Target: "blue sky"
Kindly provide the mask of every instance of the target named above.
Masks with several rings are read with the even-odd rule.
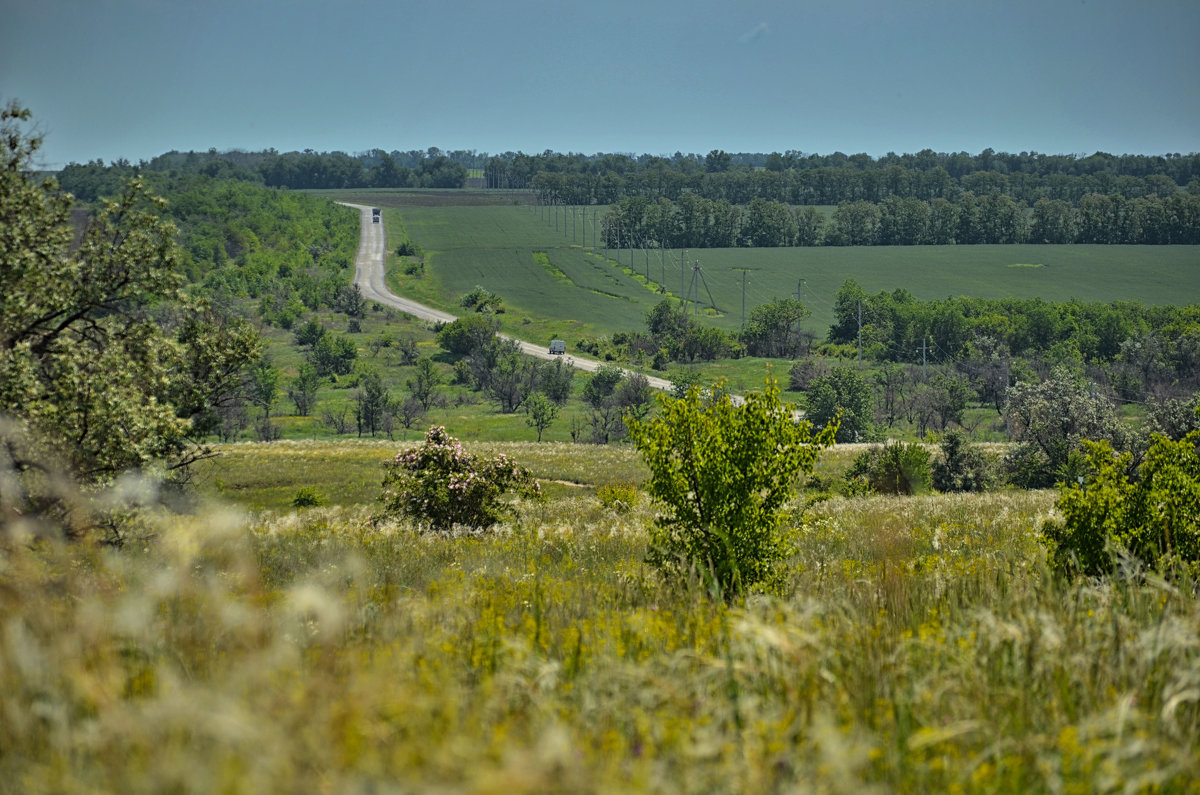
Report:
[[[804,151],[822,153],[957,151],[1163,153],[1200,151],[1200,2],[1193,0],[696,0],[663,3],[655,0],[441,0],[434,2],[315,0],[0,0],[0,99],[17,99],[32,110],[45,139],[43,167],[123,157],[136,161],[173,149],[406,150],[436,146],[446,150],[673,153]]]

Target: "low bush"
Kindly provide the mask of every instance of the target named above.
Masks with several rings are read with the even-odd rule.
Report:
[[[636,505],[638,498],[638,490],[635,484],[626,482],[602,485],[597,490],[596,495],[601,504],[606,508],[622,513],[627,512]]]
[[[405,237],[398,245],[395,251],[398,256],[405,257],[420,257],[423,253],[420,247],[410,239]]]
[[[1194,432],[1177,441],[1155,434],[1135,477],[1129,476],[1131,453],[1115,454],[1108,442],[1083,442],[1088,473],[1063,486],[1057,503],[1063,521],[1046,523],[1043,532],[1053,551],[1054,562],[1059,572],[1098,575],[1111,572],[1120,556],[1128,554],[1150,568],[1163,568],[1179,563],[1195,569],[1200,562],[1200,432]]]
[[[381,498],[386,514],[409,517],[437,531],[446,531],[458,526],[474,529],[489,528],[508,513],[500,497],[510,491],[522,496],[540,497],[540,487],[530,471],[515,464],[501,452],[489,460],[468,453],[458,440],[448,434],[443,426],[433,426],[427,433],[423,445],[400,453],[385,463],[386,471]]]
[[[946,432],[941,444],[942,457],[932,465],[932,483],[934,488],[943,492],[982,492],[992,487],[995,482],[995,464],[975,445],[971,444],[963,432],[954,428]]]
[[[894,495],[914,495],[927,492],[931,481],[930,452],[922,444],[890,441],[884,445],[872,447],[859,454],[854,463],[845,475],[848,494],[860,494],[868,490],[876,493]]]
[[[302,487],[297,492],[291,503],[293,507],[315,507],[323,505],[326,502],[323,496],[317,489],[310,487]]]

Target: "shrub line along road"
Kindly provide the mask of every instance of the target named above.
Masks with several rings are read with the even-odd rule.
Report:
[[[386,284],[386,238],[383,221],[377,223],[372,221],[371,207],[364,205],[338,202],[343,205],[360,211],[361,221],[360,243],[355,260],[355,281],[366,299],[393,307],[422,320],[447,323],[456,320],[456,316],[399,296],[390,291]],[[501,339],[516,341],[525,354],[549,360],[557,358],[544,346],[500,334]],[[570,357],[566,360],[568,365],[590,372],[595,372],[607,363],[584,357]],[[673,384],[667,379],[645,375],[650,386],[657,389],[668,391],[673,389]],[[629,374],[636,371],[624,370]]]

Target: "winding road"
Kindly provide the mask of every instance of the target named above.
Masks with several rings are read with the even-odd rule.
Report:
[[[390,306],[422,320],[438,322],[453,322],[456,316],[397,295],[390,291],[386,283],[386,235],[383,222],[373,222],[371,207],[359,204],[341,203],[346,206],[360,211],[361,221],[360,243],[355,262],[355,282],[367,300]],[[547,347],[500,334],[501,339],[513,340],[518,343],[523,353],[551,361],[558,357],[549,353]],[[607,363],[584,357],[568,357],[565,362],[569,365],[591,373],[598,370]],[[643,374],[651,387],[662,390],[671,390],[674,386],[668,379]],[[637,371],[625,370],[630,374]]]

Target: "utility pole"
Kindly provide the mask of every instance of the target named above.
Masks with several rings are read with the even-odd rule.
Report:
[[[681,285],[680,296],[681,300],[685,300],[686,293],[686,289],[685,264],[687,252],[686,250],[681,250]]]
[[[660,238],[659,242],[660,252],[661,280],[659,290],[660,293],[666,293],[665,278],[665,253],[662,241]]]
[[[745,267],[734,267],[730,270],[741,272],[742,274],[742,309],[741,328],[744,329],[746,316],[746,293],[747,275],[750,270],[754,270],[756,269]]]
[[[798,318],[797,322],[796,333],[797,336],[796,351],[798,355],[801,351],[801,347],[803,339],[802,325],[802,318]],[[803,306],[803,291],[807,280],[802,278],[798,280],[797,299]]]
[[[927,352],[927,336],[923,336],[921,352],[922,356],[922,380],[927,382],[926,350]]]
[[[745,323],[745,302],[746,288],[748,269],[742,268],[741,269],[735,268],[732,270],[741,270],[742,276],[742,297],[741,328],[744,329]]]
[[[696,295],[694,307],[694,316],[698,316],[699,293],[698,292],[700,283],[703,283],[711,305],[715,312],[716,309],[715,302],[712,297],[700,264],[700,260],[696,259],[693,265],[693,275],[692,282],[696,287]],[[689,286],[689,296],[691,291]]]
[[[862,358],[862,305],[861,298],[858,302],[858,330],[857,334],[858,344],[858,367],[861,368]]]

